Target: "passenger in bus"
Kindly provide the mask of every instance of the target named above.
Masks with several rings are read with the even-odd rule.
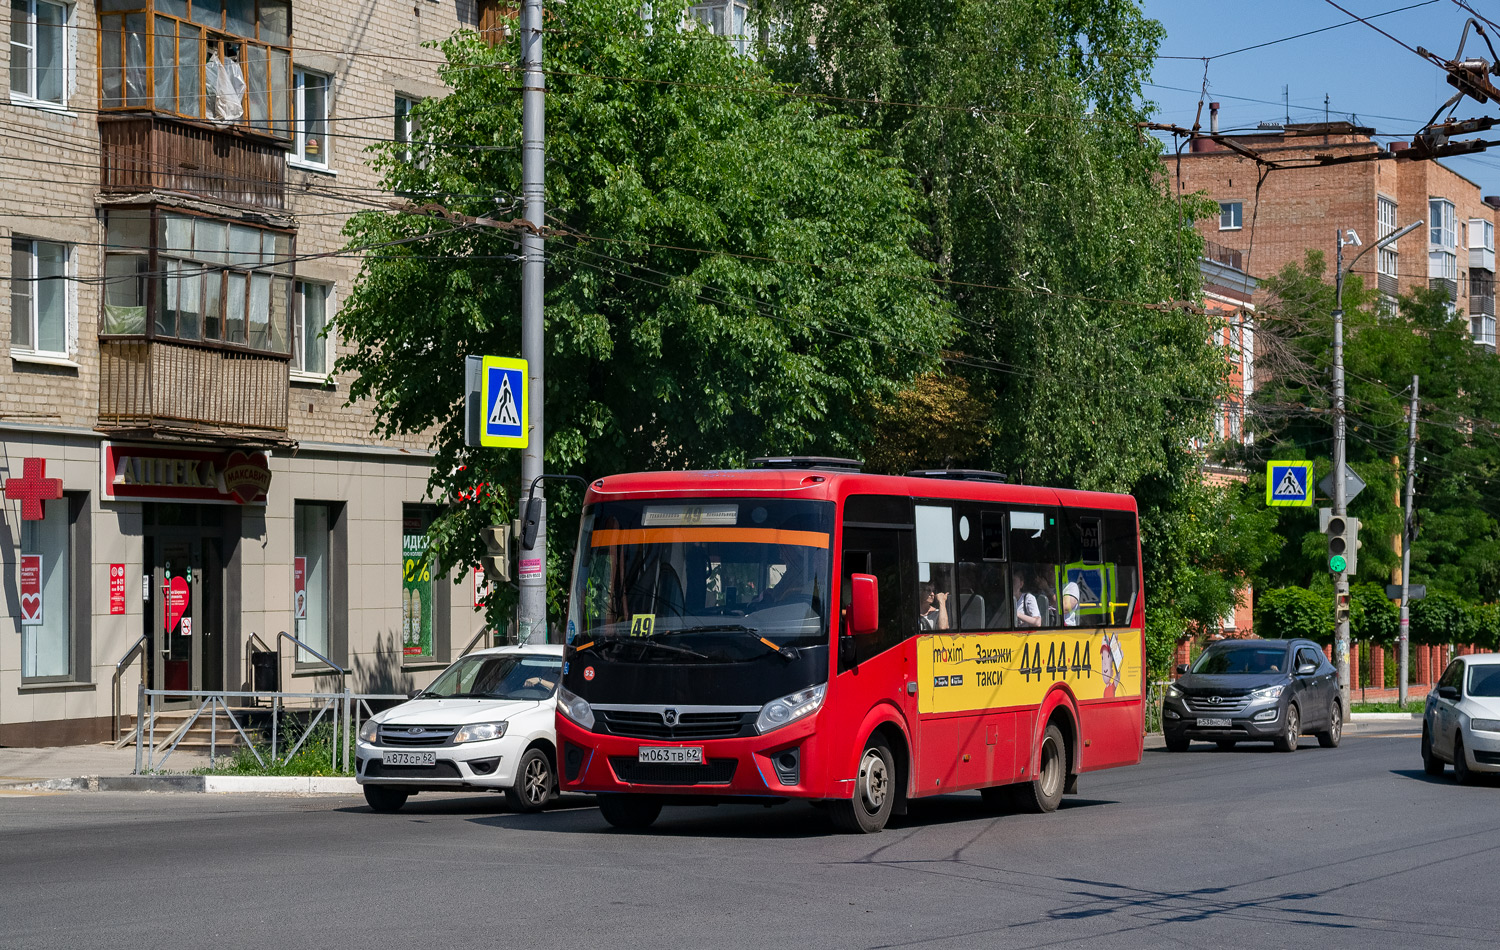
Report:
[[[1015,622],[1017,627],[1036,627],[1041,625],[1041,609],[1035,595],[1024,590],[1025,580],[1021,572],[1018,570],[1013,573],[1013,595],[1015,614]]]
[[[1079,582],[1070,579],[1063,588],[1061,599],[1061,607],[1063,615],[1063,627],[1075,627],[1079,625],[1079,604],[1082,597]]]
[[[946,630],[950,627],[947,608],[947,591],[937,591],[933,582],[923,582],[919,587],[919,601],[921,605],[919,609],[919,630]]]
[[[811,576],[809,550],[801,545],[777,545],[776,559],[784,566],[784,570],[776,584],[768,589],[758,602],[762,606],[773,606],[817,600],[816,580]]]

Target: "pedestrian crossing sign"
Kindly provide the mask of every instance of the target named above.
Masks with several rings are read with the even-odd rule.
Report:
[[[529,440],[527,421],[527,364],[524,359],[484,356],[481,377],[481,404],[484,413],[480,436],[480,445],[488,447],[526,448]]]
[[[1311,507],[1313,503],[1313,463],[1309,461],[1270,461],[1267,465],[1266,500],[1268,507]]]

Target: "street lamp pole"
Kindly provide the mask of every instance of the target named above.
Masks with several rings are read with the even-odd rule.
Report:
[[[1334,438],[1333,479],[1334,485],[1333,514],[1343,519],[1347,514],[1346,480],[1347,476],[1346,449],[1345,382],[1343,356],[1343,327],[1342,290],[1346,272],[1351,271],[1361,257],[1371,249],[1386,247],[1425,223],[1420,219],[1383,237],[1373,245],[1363,248],[1351,261],[1347,269],[1343,263],[1343,247],[1362,245],[1354,229],[1336,231],[1336,298],[1333,312],[1334,330]],[[1334,652],[1342,709],[1348,711],[1351,691],[1349,658],[1350,648],[1350,624],[1347,617],[1340,617],[1337,605],[1346,602],[1350,587],[1348,571],[1340,569],[1335,576],[1335,615],[1336,619]]]

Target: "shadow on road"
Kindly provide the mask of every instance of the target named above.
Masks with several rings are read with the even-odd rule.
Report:
[[[1427,784],[1449,786],[1455,786],[1459,784],[1451,771],[1447,769],[1440,775],[1428,775],[1423,769],[1393,769],[1390,774],[1419,781]],[[1480,773],[1473,776],[1472,784],[1476,786],[1495,786],[1500,775]]]

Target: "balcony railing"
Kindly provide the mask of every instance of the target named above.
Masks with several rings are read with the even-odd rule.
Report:
[[[1203,257],[1207,259],[1235,269],[1243,271],[1243,255],[1241,251],[1227,247],[1210,240],[1206,240]]]
[[[1475,316],[1482,315],[1495,316],[1495,298],[1491,295],[1472,295],[1469,299],[1469,313]]]
[[[283,439],[287,430],[289,363],[286,358],[165,341],[100,339],[100,427],[107,429],[209,429],[274,439]]]
[[[285,154],[283,148],[234,130],[208,128],[150,114],[122,114],[117,116],[101,115],[98,120],[101,138],[101,191],[107,193],[138,193],[152,191],[185,194],[257,209],[279,211],[284,208],[285,180]]]

